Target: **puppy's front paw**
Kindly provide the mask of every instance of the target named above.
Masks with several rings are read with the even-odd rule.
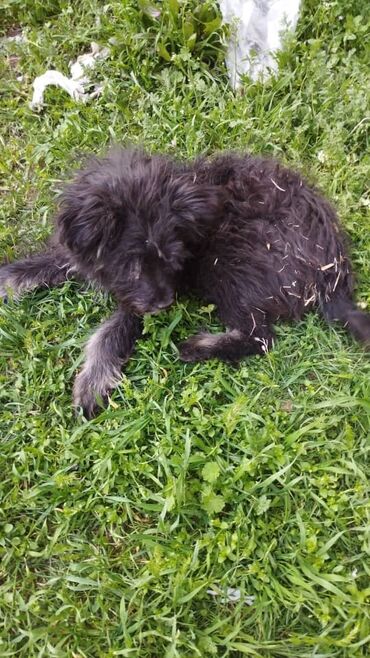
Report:
[[[213,334],[203,333],[199,333],[189,338],[179,345],[179,354],[182,361],[189,362],[194,362],[201,361],[212,358],[215,342]]]
[[[110,389],[103,391],[101,387],[94,380],[86,370],[82,370],[77,376],[74,383],[73,392],[73,404],[76,411],[81,407],[85,418],[90,419],[102,412],[107,405]]]
[[[7,275],[7,267],[6,265],[2,267],[0,267],[0,300],[4,302],[5,303],[7,303],[9,298],[9,292],[11,295],[11,286],[9,281],[9,277]]]
[[[0,284],[0,301],[7,305],[8,301],[8,296],[5,290],[5,289],[2,288]]]

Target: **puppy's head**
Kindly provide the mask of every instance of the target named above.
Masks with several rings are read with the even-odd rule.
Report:
[[[159,156],[151,157],[139,151],[123,150],[114,152],[104,159],[92,161],[66,189],[62,197],[60,213],[57,217],[58,239],[72,252],[74,261],[84,275],[99,282],[107,289],[113,292],[130,311],[140,314],[158,311],[170,305],[174,299],[177,279],[186,261],[192,254],[195,248],[204,242],[217,218],[221,215],[223,206],[220,188],[199,184],[190,169]]]

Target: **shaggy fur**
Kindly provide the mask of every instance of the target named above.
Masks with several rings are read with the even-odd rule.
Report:
[[[271,160],[233,154],[183,164],[162,156],[150,156],[138,150],[117,150],[104,159],[93,159],[66,188],[61,200],[54,234],[46,251],[0,269],[0,293],[5,297],[9,288],[16,294],[36,287],[58,285],[71,274],[97,283],[116,297],[118,309],[90,340],[87,346],[85,363],[74,384],[74,405],[82,407],[86,416],[92,416],[119,381],[122,366],[128,359],[141,332],[141,316],[168,307],[178,294],[193,292],[204,301],[214,303],[227,332],[216,335],[202,333],[191,337],[180,346],[180,357],[187,362],[215,358],[236,362],[247,355],[266,353],[272,346],[274,338],[272,324],[279,319],[298,319],[315,307],[329,321],[338,320],[359,340],[370,346],[370,316],[357,309],[353,301],[353,281],[350,263],[335,213],[329,203],[298,174]]]

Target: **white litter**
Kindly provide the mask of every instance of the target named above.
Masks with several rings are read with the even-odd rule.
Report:
[[[42,108],[44,104],[44,93],[47,86],[54,85],[63,88],[74,100],[84,102],[99,95],[103,89],[102,85],[94,85],[93,90],[89,93],[86,92],[86,87],[91,84],[88,72],[94,67],[97,61],[106,59],[110,52],[109,48],[102,48],[94,41],[91,45],[91,52],[80,56],[70,66],[71,77],[69,78],[57,70],[49,70],[34,80],[33,85],[34,90],[30,108],[34,110],[38,110]]]
[[[26,35],[22,32],[19,33],[11,36],[7,36],[1,37],[0,42],[0,44],[5,44],[14,42],[15,43],[26,43],[27,39]]]
[[[229,602],[234,603],[240,601],[242,594],[240,589],[228,587],[226,590],[223,590],[215,586],[214,585],[213,589],[208,589],[207,593],[214,597],[218,596],[222,596],[221,601],[223,603],[227,603]],[[248,595],[243,598],[243,603],[249,606],[253,605],[255,601],[255,596],[252,595],[248,596]]]
[[[220,0],[219,3],[224,22],[230,25],[231,35],[227,51],[226,60],[230,81],[233,88],[237,88],[241,85],[240,76],[247,73],[253,80],[263,79],[277,70],[277,64],[274,55],[282,46],[282,39],[285,31],[293,31],[297,23],[301,0]]]

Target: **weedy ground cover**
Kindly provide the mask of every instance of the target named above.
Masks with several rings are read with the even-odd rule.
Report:
[[[37,292],[0,308],[0,656],[180,658],[202,656],[281,658],[353,658],[367,655],[369,636],[369,537],[368,460],[370,425],[370,372],[368,356],[339,329],[329,329],[313,314],[295,326],[279,325],[277,347],[265,358],[250,358],[238,370],[217,362],[187,366],[177,360],[176,343],[203,326],[218,328],[212,308],[182,299],[166,313],[146,319],[144,335],[107,410],[90,423],[74,418],[70,406],[71,385],[88,334],[109,312],[114,302],[95,291],[71,282],[60,289]],[[49,234],[57,189],[87,151],[101,152],[110,143],[123,141],[187,157],[231,148],[272,155],[300,169],[334,201],[351,239],[360,303],[370,309],[370,243],[369,198],[365,192],[370,168],[367,131],[369,78],[367,3],[359,0],[305,1],[298,29],[279,56],[280,75],[263,83],[246,83],[242,94],[231,92],[223,65],[224,32],[214,2],[79,1],[4,0],[2,30],[5,38],[22,28],[26,41],[1,40],[1,166],[0,259],[26,254]],[[68,62],[89,48],[92,40],[111,47],[111,56],[94,70],[94,78],[105,81],[103,95],[92,103],[77,104],[55,87],[46,92],[47,107],[39,115],[28,108],[33,78],[52,66],[68,74]],[[240,590],[240,601],[229,602],[222,593],[229,586]],[[207,590],[217,588],[221,595],[212,597]]]

